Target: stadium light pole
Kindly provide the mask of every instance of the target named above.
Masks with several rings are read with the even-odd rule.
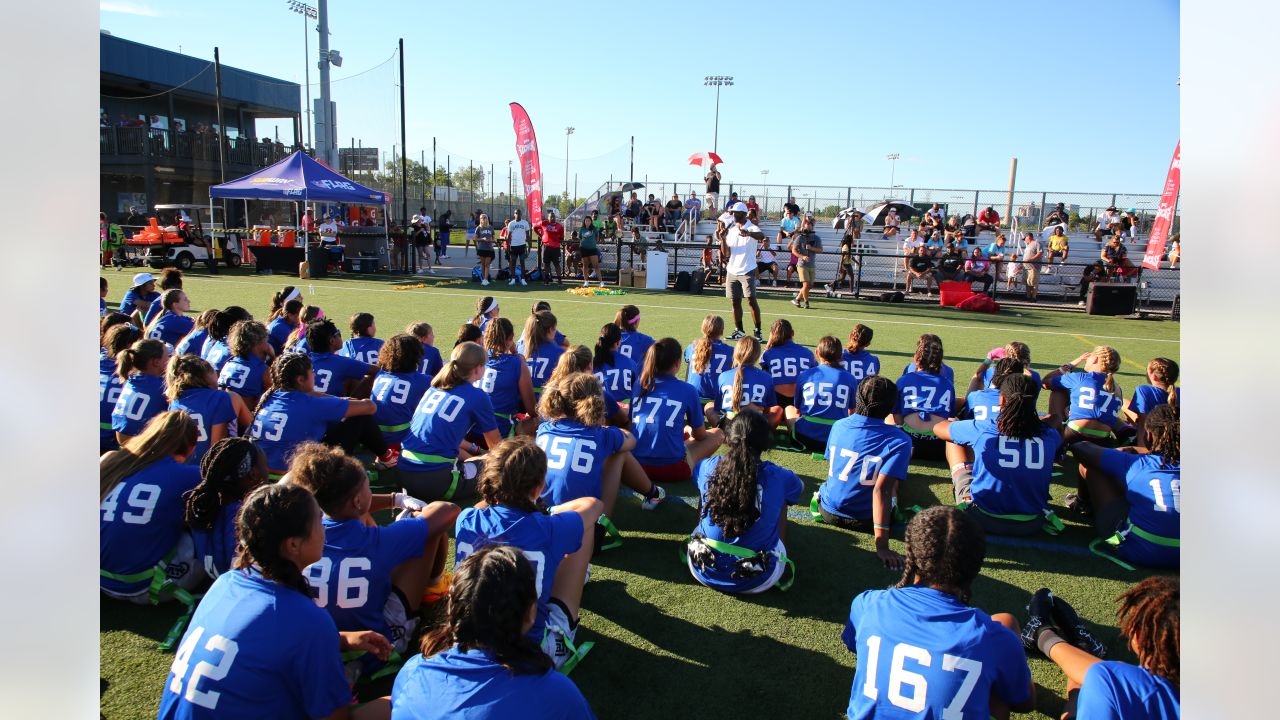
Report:
[[[885,156],[887,160],[891,161],[891,179],[890,188],[894,188],[894,182],[896,167],[896,161],[900,158],[900,154],[895,152],[896,153],[890,153]]]
[[[565,160],[566,164],[565,169],[566,187],[565,194],[569,196],[569,136],[575,132],[576,128],[572,127],[565,127],[566,139],[566,156]],[[574,198],[569,198],[571,202]]]
[[[715,128],[713,139],[713,152],[718,152],[718,122],[719,104],[720,88],[723,86],[732,86],[734,78],[731,76],[705,76],[704,81],[704,86],[715,86],[716,90]]]
[[[767,177],[770,171],[767,169],[762,169],[760,173],[762,177],[762,185],[764,189],[764,202],[762,206],[762,214],[760,220],[763,220],[767,213],[768,190],[767,181]]]
[[[304,71],[306,99],[307,133],[307,145],[312,147],[312,126],[313,122],[309,81],[309,67],[310,63],[309,46],[309,34],[308,19],[318,19],[318,9],[300,0],[288,0],[289,10],[301,15],[304,21]]]

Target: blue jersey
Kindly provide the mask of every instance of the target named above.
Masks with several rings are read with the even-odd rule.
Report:
[[[983,387],[987,388],[991,387],[995,371],[994,364],[988,365],[982,376],[981,382]],[[1030,376],[1033,381],[1037,386],[1041,385],[1042,379],[1039,373],[1034,370],[1029,370]]]
[[[337,354],[363,362],[368,365],[373,365],[377,364],[378,355],[385,341],[375,337],[361,336],[347,339]]]
[[[621,429],[608,426],[587,426],[575,420],[562,419],[540,423],[536,436],[536,443],[547,455],[546,483],[542,496],[550,507],[581,497],[600,498],[602,494],[601,479],[604,464],[608,457],[618,451],[625,439]]]
[[[364,362],[333,353],[317,353],[313,352],[309,354],[315,374],[315,390],[337,397],[346,397],[346,384],[348,380],[360,381],[369,372],[369,365]]]
[[[371,397],[377,404],[377,410],[374,417],[387,443],[400,443],[408,431],[415,410],[422,397],[430,386],[431,378],[418,372],[392,373],[382,371],[376,376],[372,388]]]
[[[491,651],[476,648],[465,652],[455,647],[429,658],[417,653],[406,662],[396,677],[391,695],[393,720],[474,720],[519,717],[523,720],[591,720],[595,716],[572,680],[559,672],[549,671],[542,674],[515,674],[495,660]]]
[[[779,541],[779,522],[783,508],[797,503],[804,489],[803,482],[794,472],[763,459],[758,466],[756,500],[760,516],[743,534],[735,538],[727,538],[721,528],[712,523],[709,515],[700,518],[695,534],[750,550],[768,553],[764,573],[748,578],[734,578],[738,558],[715,551],[716,563],[704,571],[695,569],[701,581],[710,587],[729,592],[741,592],[757,587],[771,576],[778,560],[772,553]],[[699,462],[695,471],[694,478],[701,497],[701,505],[705,506],[713,472],[724,456],[718,455]]]
[[[188,335],[181,339],[179,343],[175,345],[175,349],[174,353],[177,355],[200,355],[203,347],[209,336],[207,329],[193,329]]]
[[[384,608],[392,589],[391,575],[396,566],[423,555],[429,531],[425,518],[414,517],[396,521],[384,526],[366,526],[358,516],[340,521],[324,516],[323,521],[325,532],[323,558],[304,569],[304,574],[316,592],[315,604],[328,611],[339,631],[375,630],[394,643],[398,640],[384,617]]]
[[[874,486],[880,473],[903,482],[907,477],[912,448],[911,438],[901,429],[888,424],[883,420],[855,414],[838,421],[832,426],[824,457],[829,463],[826,479],[819,489],[820,505],[833,515],[860,520],[873,519],[873,496]]]
[[[646,351],[656,342],[651,336],[637,331],[623,331],[618,353],[627,358],[638,366],[642,364]]]
[[[554,335],[554,344],[563,347],[566,343],[566,337],[564,334],[557,330]],[[516,348],[516,353],[523,355],[525,354],[525,344],[523,338],[517,339]]]
[[[695,373],[692,364],[696,343],[692,343],[686,347],[684,354],[684,360],[687,366],[685,379],[698,390],[700,399],[704,401],[711,400],[716,400],[720,397],[718,383],[719,375],[732,366],[733,347],[719,340],[712,342],[712,352],[707,366],[699,373]]]
[[[309,345],[305,336],[298,339],[298,341],[291,346],[286,348],[286,352],[293,352],[311,355]]]
[[[817,362],[813,352],[807,348],[792,341],[788,341],[780,345],[763,351],[761,366],[767,370],[773,379],[775,385],[796,383],[799,375],[805,371],[816,366]]]
[[[519,385],[524,358],[515,354],[503,354],[496,356],[491,356],[486,363],[484,374],[473,384],[489,396],[497,422],[499,433],[504,437],[509,435],[514,424],[514,415],[525,411]]]
[[[943,363],[939,374],[944,377],[949,385],[954,386],[954,370],[948,364]],[[903,375],[919,371],[914,361],[904,366]]]
[[[641,464],[657,466],[673,464],[686,458],[684,431],[686,425],[692,429],[705,427],[704,411],[696,389],[691,385],[673,376],[660,376],[655,379],[653,391],[638,396],[635,402],[631,414],[637,444],[632,454]]]
[[[216,578],[230,571],[236,553],[237,543],[235,522],[243,501],[236,500],[220,508],[212,528],[208,530],[192,529],[191,533],[196,559],[210,578]]]
[[[135,288],[130,288],[125,294],[120,303],[119,310],[122,314],[130,315],[134,312],[140,310],[136,302],[142,302],[146,304],[141,311],[145,312],[151,305],[162,296],[159,292],[143,293],[137,292]]]
[[[966,397],[965,419],[982,420],[994,420],[998,417],[1000,409],[1000,394],[998,389],[992,388],[988,388],[970,392]]]
[[[1079,695],[1077,710],[1077,720],[1124,720],[1128,718],[1143,718],[1147,720],[1178,720],[1180,716],[1180,689],[1164,678],[1160,677],[1141,667],[1117,661],[1101,661],[1088,667]]]
[[[1062,440],[1058,430],[1043,425],[1039,437],[1020,439],[999,435],[995,420],[951,422],[949,429],[952,443],[973,448],[974,453],[973,478],[970,489],[973,504],[990,515],[1026,515],[1040,517],[1048,504],[1053,462]]]
[[[825,442],[832,428],[833,423],[848,416],[855,404],[857,381],[849,372],[826,365],[821,365],[804,372],[796,380],[797,389],[796,406],[801,415],[795,425],[795,433],[811,439]]]
[[[629,359],[619,353],[613,353],[613,363],[607,364],[594,368],[594,373],[603,387],[606,410],[606,415],[611,415],[618,411],[617,405],[630,403],[633,399],[635,384],[638,379],[639,373],[637,366]]]
[[[107,304],[105,298],[100,297],[100,317],[107,315]]]
[[[551,342],[543,342],[526,361],[530,371],[533,388],[536,395],[540,394],[544,386],[549,379],[565,349],[559,345]]]
[[[256,570],[230,572],[218,578],[196,608],[165,681],[157,720],[232,720],[266,718],[296,720],[327,717],[351,702],[351,692],[346,679],[333,620],[304,593],[263,578]]]
[[[402,440],[402,454],[399,467],[419,472],[437,469],[451,465],[458,455],[458,448],[467,433],[473,431],[483,434],[497,429],[493,407],[487,394],[472,385],[464,383],[450,389],[430,388],[425,392],[414,413],[409,432]]]
[[[136,373],[123,382],[120,393],[111,415],[111,424],[114,431],[130,436],[137,436],[152,418],[164,411],[168,404],[165,394],[165,383],[162,377]]]
[[[842,354],[842,364],[845,370],[851,374],[859,383],[867,377],[880,374],[880,359],[866,350],[860,350],[854,354],[846,350]]]
[[[521,551],[533,566],[539,599],[537,617],[528,635],[536,642],[541,642],[548,617],[551,592],[557,570],[565,555],[575,552],[581,547],[584,527],[581,516],[575,512],[562,512],[550,515],[499,505],[483,508],[468,508],[458,516],[455,528],[455,568],[473,552],[489,545],[499,544],[512,546]]]
[[[1023,703],[1030,697],[1031,676],[1019,637],[978,609],[966,605],[950,594],[922,586],[865,591],[854,598],[841,640],[857,656],[856,671],[847,712],[849,720],[868,720],[872,718],[958,718],[987,720],[992,695],[1010,705]]]
[[[100,390],[100,445],[103,452],[109,449],[115,449],[118,445],[113,427],[113,420],[112,415],[123,388],[124,382],[116,372],[117,366],[114,359],[107,356],[104,351],[100,356],[100,374],[99,378]]]
[[[265,388],[265,381],[268,371],[266,363],[258,356],[252,354],[246,357],[234,356],[230,358],[220,371],[218,381],[219,386],[228,390],[235,392],[243,398],[251,405],[256,404]]]
[[[327,432],[329,424],[344,419],[350,402],[345,398],[322,397],[299,391],[273,391],[256,413],[250,435],[266,455],[269,469],[278,471],[287,469],[294,449],[303,442],[321,440]]]
[[[778,405],[772,377],[764,371],[752,366],[743,368],[743,381],[741,390],[740,407],[752,404],[766,408]],[[730,411],[732,407],[734,380],[737,370],[736,368],[721,373],[717,379],[719,406],[722,411]]]
[[[232,356],[232,352],[229,346],[225,341],[216,340],[211,337],[206,340],[203,350],[202,356],[213,368],[215,372],[219,372]]]
[[[443,360],[440,351],[433,345],[423,343],[423,359],[420,366],[420,372],[429,378],[433,378],[443,367]]]
[[[211,431],[215,426],[236,421],[236,415],[231,398],[226,391],[208,388],[192,388],[185,391],[169,405],[168,410],[184,410],[190,415],[197,428],[197,444],[186,462],[197,466],[211,446]]]
[[[1123,398],[1104,389],[1107,374],[1099,372],[1075,372],[1053,377],[1049,383],[1051,390],[1070,390],[1070,399],[1069,420],[1095,420],[1114,427]]]
[[[147,338],[160,340],[172,346],[178,345],[191,331],[194,327],[194,320],[189,317],[170,313],[163,316],[148,328]]]
[[[289,335],[297,329],[297,324],[291,324],[283,315],[273,320],[267,325],[268,335],[268,342],[271,346],[277,355],[282,354]]]
[[[1139,385],[1135,389],[1130,402],[1130,407],[1132,411],[1142,415],[1147,414],[1156,407],[1168,403],[1168,390],[1149,385]],[[1173,392],[1178,402],[1182,401],[1180,388],[1174,388]]]
[[[150,325],[152,321],[160,315],[163,310],[163,293],[159,293],[150,304],[143,316],[143,327]]]
[[[1131,454],[1108,449],[1103,451],[1099,466],[1106,474],[1123,482],[1125,486],[1125,498],[1129,505],[1129,521],[1139,529],[1156,536],[1175,540],[1180,538],[1180,466],[1162,467],[1163,457],[1155,454]],[[1148,567],[1175,568],[1179,567],[1179,547],[1157,544],[1141,537],[1132,531],[1125,534],[1116,552],[1123,558]]]
[[[919,413],[939,416],[943,418],[951,417],[954,404],[953,383],[943,375],[936,375],[920,371],[914,371],[905,374],[897,380],[898,396],[894,410],[895,414],[904,414]]]
[[[100,503],[100,569],[119,575],[131,575],[151,569],[174,548],[184,528],[184,494],[201,482],[198,467],[178,464],[172,457],[165,457],[120,481]],[[101,587],[117,593],[130,594],[146,590],[150,583],[150,577],[130,584],[100,576]]]

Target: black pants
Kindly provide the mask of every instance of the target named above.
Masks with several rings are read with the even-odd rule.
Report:
[[[856,531],[867,532],[873,530],[873,523],[868,520],[859,520],[835,515],[829,512],[819,504],[819,511],[824,523],[844,529]]]
[[[377,457],[384,455],[388,451],[388,446],[379,427],[371,416],[353,416],[331,425],[323,439],[324,444],[341,447],[348,455],[354,455],[361,445]]]
[[[983,287],[982,292],[987,293],[994,279],[990,274],[983,274],[965,273],[965,280],[971,283],[974,282],[981,282]]]

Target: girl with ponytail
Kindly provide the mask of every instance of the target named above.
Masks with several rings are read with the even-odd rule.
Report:
[[[616,324],[607,324],[602,327],[593,353],[593,365],[594,373],[603,388],[608,422],[615,426],[625,428],[630,426],[630,405],[634,392],[634,385],[638,372],[636,365],[627,357],[621,354],[620,350],[622,335]]]
[[[158,340],[148,339],[137,341],[117,355],[117,375],[123,382],[120,393],[111,414],[111,428],[115,433],[117,442],[123,445],[128,439],[139,434],[150,420],[166,408],[164,375],[171,353],[167,345]]]
[[[1028,375],[1015,374],[1003,377],[999,383],[1000,403],[998,417],[986,420],[942,421],[934,426],[935,436],[948,443],[946,454],[950,465],[956,504],[967,504],[967,510],[988,533],[1007,535],[1032,535],[1041,530],[1048,516],[1050,524],[1055,520],[1048,508],[1052,470],[1062,439],[1057,431],[1042,421],[1036,409],[1039,388]],[[971,465],[965,447],[972,450]]]
[[[954,385],[943,372],[943,352],[941,342],[934,335],[921,335],[914,357],[914,361],[897,381],[898,401],[893,414],[894,424],[900,426],[912,437],[916,457],[935,460],[942,459],[945,447],[935,436],[933,428],[937,423],[952,417],[954,412]]]
[[[184,521],[191,531],[196,560],[208,576],[215,579],[231,569],[236,553],[236,519],[247,493],[268,480],[267,459],[262,450],[247,437],[223,438],[212,445],[199,464],[200,483],[185,494]]]
[[[124,381],[118,373],[116,358],[126,349],[142,338],[142,333],[134,326],[126,321],[107,330],[102,341],[102,350],[100,354],[99,383],[100,387],[99,408],[100,432],[100,454],[120,447],[112,423],[112,415],[124,385]]]
[[[530,372],[535,400],[539,397],[565,350],[555,339],[558,334],[556,317],[548,310],[535,312],[527,320],[517,350],[524,358]]]
[[[299,317],[299,322],[296,328],[288,335],[284,345],[284,352],[310,353],[310,349],[307,334],[309,326],[314,322],[325,319],[325,314],[319,306],[307,305],[303,309]]]
[[[208,309],[196,316],[192,330],[173,347],[176,355],[200,355],[204,344],[208,339],[210,326],[219,311],[215,309]]]
[[[198,440],[194,450],[187,459],[188,463],[199,465],[211,446],[230,436],[233,422],[237,428],[248,428],[253,421],[253,412],[240,395],[217,388],[216,376],[211,366],[205,361],[193,355],[172,356],[166,371],[166,396],[169,401],[168,410],[185,410],[197,426]]]
[[[705,317],[701,325],[701,337],[685,348],[684,357],[687,367],[685,380],[698,390],[700,400],[704,404],[719,400],[718,379],[721,373],[730,368],[734,348],[721,340],[724,333],[724,320],[720,315],[710,314]]]
[[[992,349],[984,360],[979,369],[982,373],[981,381],[984,387],[992,386],[996,361],[1002,358],[1009,358],[1020,362],[1024,372],[1030,376],[1037,385],[1041,385],[1042,381],[1041,375],[1031,368],[1031,351],[1027,344],[1017,341],[1011,341],[1003,347]]]
[[[279,355],[283,352],[291,334],[300,326],[303,309],[301,294],[296,287],[287,286],[284,290],[275,294],[272,301],[271,311],[267,321],[268,339],[275,355]]]
[[[874,333],[872,329],[862,324],[856,324],[849,334],[848,343],[842,354],[842,364],[846,372],[850,373],[856,381],[860,382],[867,377],[879,374],[881,364],[879,358],[868,351],[873,339]]]
[[[209,335],[200,352],[200,356],[207,361],[219,372],[233,354],[227,341],[231,329],[236,323],[253,319],[250,313],[242,307],[236,306],[230,306],[224,310],[217,311],[209,326]]]
[[[539,300],[534,303],[531,310],[530,317],[536,316],[539,312],[546,312],[550,313],[552,311],[550,303],[544,300]],[[567,338],[557,329],[554,335],[554,340],[555,344],[567,350],[570,346],[567,341]],[[517,341],[517,352],[522,355],[526,355],[526,344],[523,337]]]
[[[146,332],[148,338],[160,340],[172,346],[176,346],[191,332],[195,325],[194,321],[184,314],[190,310],[190,300],[182,289],[169,289],[161,297],[161,305],[162,309],[148,325]]]
[[[536,584],[538,569],[515,547],[497,544],[478,549],[456,567],[444,621],[422,638],[421,652],[408,660],[397,675],[391,696],[398,717],[413,720],[429,718],[456,720],[476,717],[476,708],[484,708],[486,717],[500,718],[527,715],[530,708],[554,708],[557,716],[570,720],[586,720],[595,716],[572,681],[553,669],[553,663],[529,635],[538,620],[540,588]]]
[[[1024,362],[1006,354],[993,362],[990,356],[984,360],[971,380],[963,407],[958,416],[962,419],[987,420],[996,418],[999,413],[999,384],[1005,377],[1013,375],[1023,375],[1027,373]],[[1032,377],[1033,382],[1039,387],[1040,383],[1037,377]]]
[[[688,566],[695,579],[705,586],[728,593],[756,594],[778,585],[788,561],[785,545],[787,506],[798,503],[805,487],[795,472],[761,459],[761,454],[772,447],[772,431],[764,416],[753,410],[745,409],[730,420],[726,433],[725,452],[699,462],[695,472],[695,481],[700,495],[698,524],[689,543]],[[737,552],[725,552],[729,545]]]
[[[835,337],[825,336],[817,343],[817,355],[823,363],[799,374],[794,385],[799,391],[795,404],[785,408],[786,421],[794,439],[811,452],[824,453],[834,424],[853,413],[859,381],[842,368],[842,347]]]
[[[703,408],[696,389],[688,383],[679,380],[677,374],[681,361],[681,347],[674,338],[663,338],[652,345],[646,353],[640,374],[632,419],[637,445],[633,454],[650,479],[659,482],[683,481],[692,478],[692,467],[715,452],[723,442],[723,434],[717,429],[706,429]],[[690,439],[684,439],[687,426]]]
[[[616,314],[613,324],[617,326],[622,334],[621,344],[619,348],[619,353],[635,363],[641,363],[649,347],[654,344],[654,338],[639,331],[641,315],[639,307],[629,304],[621,307]]]
[[[491,320],[485,329],[484,344],[488,357],[483,375],[475,384],[489,396],[498,425],[498,433],[505,438],[516,432],[526,435],[532,434],[537,421],[530,417],[519,419],[523,415],[528,416],[533,414],[536,408],[531,373],[523,358],[515,352],[514,327],[509,319],[498,317]],[[473,441],[479,442],[481,437],[472,437]]]
[[[499,302],[494,296],[483,296],[477,300],[476,309],[476,313],[468,323],[478,328],[483,333],[492,319],[500,316]]]
[[[263,393],[271,388],[269,367],[275,358],[269,339],[268,329],[262,323],[255,321],[240,321],[233,326],[228,336],[228,341],[232,354],[218,375],[218,385],[238,395],[248,404],[256,406]]]
[[[1044,376],[1043,387],[1052,391],[1049,404],[1050,421],[1060,428],[1065,414],[1067,427],[1063,431],[1064,443],[1069,444],[1079,439],[1090,439],[1110,447],[1115,447],[1114,428],[1117,422],[1117,415],[1123,402],[1123,392],[1113,375],[1120,369],[1121,357],[1113,347],[1099,346],[1093,350],[1083,354],[1074,360],[1055,369]],[[1083,373],[1072,372],[1083,363]]]
[[[1135,432],[1135,444],[1140,447],[1145,447],[1144,419],[1154,408],[1164,404],[1180,406],[1180,389],[1175,385],[1179,375],[1179,368],[1176,362],[1168,358],[1158,357],[1149,361],[1146,370],[1150,385],[1140,385],[1135,388],[1133,394],[1123,409],[1125,419],[1133,424]]]
[[[937,344],[939,354],[943,353],[943,344],[941,339],[937,334],[925,333],[918,338],[915,354],[920,354],[928,345]],[[940,359],[937,368],[931,372],[945,378],[948,385],[954,388],[954,370]],[[907,364],[903,370],[903,375],[920,369],[919,361],[913,358],[913,362]]]
[[[378,374],[373,382],[371,399],[378,404],[374,419],[385,441],[393,453],[397,453],[408,430],[416,407],[430,385],[431,379],[419,372],[422,355],[422,343],[412,335],[406,333],[393,336],[382,345],[377,360]]]
[[[419,371],[429,379],[434,377],[443,366],[443,359],[440,352],[435,346],[435,335],[433,327],[429,323],[422,322],[408,324],[404,332],[413,336],[419,340],[422,345],[423,355]]]
[[[816,366],[817,363],[813,352],[794,341],[794,331],[791,324],[788,320],[780,318],[773,323],[768,340],[762,355],[762,363],[773,379],[779,407],[788,408],[795,404],[797,378],[802,373]]]
[[[772,377],[757,366],[761,353],[760,342],[750,337],[738,341],[733,353],[733,369],[722,372],[717,379],[717,404],[706,407],[706,414],[713,424],[720,424],[722,417],[730,419],[741,410],[750,409],[762,414],[771,429],[782,421],[784,412],[777,402]]]

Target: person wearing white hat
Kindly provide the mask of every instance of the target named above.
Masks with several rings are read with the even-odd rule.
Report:
[[[126,293],[120,303],[119,312],[134,317],[134,324],[141,328],[143,315],[160,295],[156,290],[156,280],[150,272],[141,272],[133,276],[130,288]]]
[[[742,301],[744,295],[748,299],[755,328],[754,334],[757,340],[763,341],[760,312],[756,296],[756,289],[758,284],[756,256],[757,243],[766,237],[755,224],[747,221],[747,206],[740,202],[729,208],[733,215],[733,222],[717,229],[716,234],[720,244],[721,255],[727,258],[725,282],[725,293],[732,303],[736,330],[728,337],[733,340],[744,338]]]

